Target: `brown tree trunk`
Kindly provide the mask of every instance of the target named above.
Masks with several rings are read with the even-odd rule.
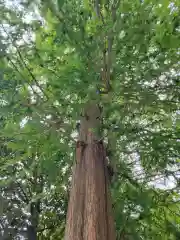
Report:
[[[81,131],[80,138],[77,144],[76,153],[76,165],[74,166],[70,196],[67,217],[65,236],[65,240],[115,240],[115,232],[109,193],[108,184],[109,180],[106,161],[105,150],[102,141],[99,141],[97,135],[92,131],[99,123],[100,119],[97,105],[88,105],[88,110],[85,111],[85,116],[81,123]]]

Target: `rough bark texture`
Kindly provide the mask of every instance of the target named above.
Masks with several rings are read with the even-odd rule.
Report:
[[[89,105],[88,110],[86,113],[82,122],[80,138],[77,144],[76,155],[77,160],[73,172],[72,184],[68,209],[66,227],[65,236],[65,240],[115,240],[115,232],[113,219],[111,211],[110,194],[109,195],[108,184],[109,180],[108,175],[105,151],[102,141],[98,141],[97,136],[92,129],[99,124],[100,118],[100,111],[96,105]]]

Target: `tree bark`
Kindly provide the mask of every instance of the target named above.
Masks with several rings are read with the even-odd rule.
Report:
[[[76,165],[74,166],[73,173],[71,190],[67,216],[65,235],[65,240],[115,240],[115,232],[114,223],[112,215],[112,209],[110,201],[110,195],[108,187],[109,180],[104,146],[97,135],[97,131],[93,130],[100,125],[100,112],[96,104],[91,104],[86,108],[84,117],[81,122],[81,128],[79,141],[77,142],[76,153]]]
[[[37,240],[37,230],[34,226],[30,225],[29,225],[27,229],[27,236],[28,240]]]
[[[40,202],[39,200],[36,202],[32,202],[30,205],[30,214],[31,214],[30,218],[31,224],[28,226],[27,231],[27,236],[28,240],[37,240],[37,228],[39,220],[39,208]]]

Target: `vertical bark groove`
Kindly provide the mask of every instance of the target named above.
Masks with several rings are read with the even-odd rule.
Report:
[[[76,146],[84,149],[77,149],[77,153],[76,156],[80,159],[77,159],[76,166],[74,167],[71,190],[69,203],[67,217],[67,221],[65,235],[65,240],[115,240],[115,235],[114,224],[112,216],[112,211],[110,201],[110,196],[108,188],[108,178],[107,165],[105,155],[104,147],[102,143],[97,141],[89,141],[91,142],[83,146]]]

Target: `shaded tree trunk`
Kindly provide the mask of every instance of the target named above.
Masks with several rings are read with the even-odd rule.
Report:
[[[28,226],[27,230],[27,234],[28,240],[36,240],[37,238],[37,230],[34,226],[30,225],[31,226]]]
[[[39,215],[40,201],[36,201],[38,202],[32,202],[30,206],[30,212],[31,216],[30,217],[31,225],[28,226],[27,230],[27,234],[28,240],[37,240],[37,230],[39,219]]]
[[[72,184],[71,189],[67,217],[65,236],[65,240],[115,240],[115,232],[110,199],[110,195],[108,187],[109,178],[108,175],[106,159],[104,146],[98,135],[96,130],[100,125],[100,110],[96,104],[91,104],[86,107],[84,116],[81,122],[81,127],[79,139],[76,150],[76,164],[73,170]]]
[[[29,217],[30,224],[27,228],[27,236],[28,240],[37,240],[38,238],[37,234],[38,232],[39,216],[41,212],[41,206],[40,208],[41,202],[41,200],[39,199],[35,201],[32,201],[30,204],[30,219]],[[38,173],[37,165],[36,165],[33,172],[33,179],[32,192],[36,193],[36,195],[40,194],[43,192],[43,188],[44,180],[42,175]]]

